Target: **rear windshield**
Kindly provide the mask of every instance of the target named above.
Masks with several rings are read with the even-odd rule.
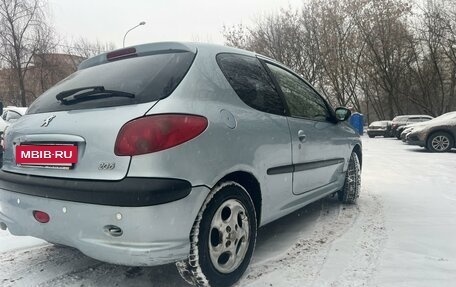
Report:
[[[60,82],[37,98],[29,107],[27,114],[32,114],[59,111],[63,111],[109,107],[144,103],[158,100],[169,96],[181,81],[190,67],[194,58],[195,54],[190,52],[172,52],[125,59],[107,63],[77,71]],[[56,95],[65,91],[87,87],[96,87],[102,87],[106,90],[117,91],[135,95],[130,97],[123,97],[119,96],[96,98],[80,101],[67,101],[57,100]]]

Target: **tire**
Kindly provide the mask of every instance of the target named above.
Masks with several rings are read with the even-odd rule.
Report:
[[[454,140],[452,136],[448,133],[444,132],[438,132],[431,134],[428,138],[426,145],[427,149],[431,152],[446,152],[452,150],[450,149],[454,147]]]
[[[352,152],[348,165],[348,168],[346,173],[344,185],[342,190],[338,191],[338,198],[340,202],[351,204],[355,203],[359,195],[361,187],[361,173],[359,160],[357,154],[354,152]]]
[[[376,136],[372,135],[368,135],[370,139],[371,138],[374,138]]]
[[[234,182],[226,182],[217,186],[210,192],[201,209],[196,219],[190,234],[191,245],[189,259],[175,263],[179,272],[188,283],[198,286],[207,286],[220,287],[231,286],[239,280],[250,263],[256,242],[257,228],[257,219],[253,202],[247,191],[240,185]]]

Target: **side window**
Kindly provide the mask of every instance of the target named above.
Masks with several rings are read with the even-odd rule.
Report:
[[[307,84],[303,80],[283,69],[271,64],[267,64],[267,65],[277,80],[284,95],[290,111],[291,116],[301,117],[316,120],[325,120],[330,117],[330,113],[323,99]]]
[[[279,94],[275,88],[273,83],[268,74],[257,58],[248,56],[233,54],[219,54],[217,57],[217,63],[232,87],[243,102],[255,109],[269,113],[283,115],[284,113],[284,106]]]

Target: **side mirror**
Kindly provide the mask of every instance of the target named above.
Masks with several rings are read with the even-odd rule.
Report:
[[[345,121],[350,118],[351,115],[351,111],[348,109],[344,107],[339,107],[337,108],[336,108],[335,112],[337,120],[341,121]]]
[[[3,113],[3,104],[4,103],[0,102],[0,115],[4,114]]]

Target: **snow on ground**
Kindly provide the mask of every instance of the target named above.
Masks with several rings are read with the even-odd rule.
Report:
[[[357,205],[340,205],[335,198],[323,199],[260,229],[255,253],[250,267],[237,287],[254,286],[332,286],[456,286],[456,246],[454,239],[456,235],[456,152],[441,154],[426,153],[422,148],[405,145],[395,139],[363,137],[364,159],[362,177],[362,192]],[[14,237],[5,231],[0,231],[0,286],[187,286],[172,264],[158,267],[125,267],[103,263],[87,257],[74,249],[54,246],[31,238]]]
[[[13,237],[8,231],[4,232],[0,230],[0,254],[3,253],[14,250],[25,249],[27,249],[34,246],[39,246],[45,244],[46,242],[42,240],[33,237],[25,236],[17,236]]]

